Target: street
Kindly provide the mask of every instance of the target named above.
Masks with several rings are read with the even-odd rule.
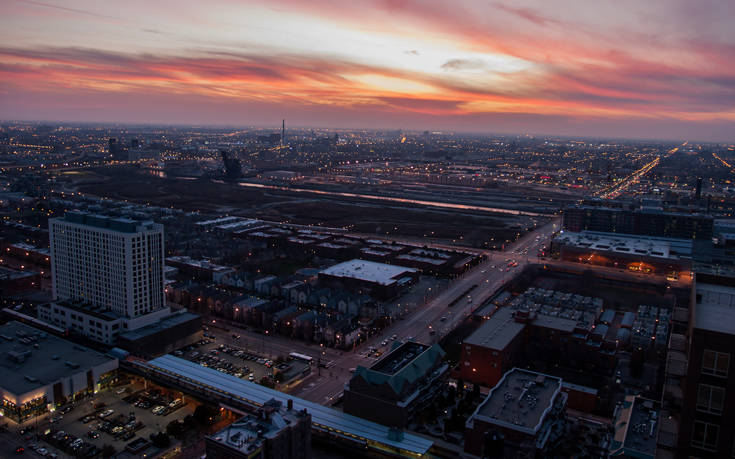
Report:
[[[452,282],[424,305],[410,312],[401,320],[396,320],[381,332],[368,339],[353,351],[342,351],[280,336],[269,336],[236,328],[230,324],[224,325],[229,331],[210,328],[210,332],[215,332],[219,343],[230,344],[248,347],[272,358],[292,352],[297,352],[308,355],[325,363],[329,368],[313,368],[311,375],[287,388],[287,392],[313,402],[329,405],[340,396],[345,384],[351,376],[351,370],[359,365],[370,366],[378,359],[367,356],[370,346],[385,352],[391,346],[393,334],[399,340],[411,339],[421,343],[434,343],[457,326],[474,308],[480,305],[527,264],[532,257],[535,261],[538,249],[547,244],[559,224],[558,217],[548,223],[525,235],[501,252],[483,251],[487,259]],[[233,331],[242,336],[238,341],[231,337]],[[470,293],[464,293],[476,285]],[[388,341],[384,347],[380,344],[384,341]]]

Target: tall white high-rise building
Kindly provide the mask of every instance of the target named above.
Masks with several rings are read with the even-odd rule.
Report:
[[[164,245],[163,226],[159,224],[73,212],[69,212],[62,218],[49,219],[53,299],[64,299],[82,302],[94,307],[112,311],[130,320],[165,307],[164,284]]]
[[[70,211],[62,218],[49,219],[53,302],[38,306],[39,319],[107,344],[114,344],[120,335],[155,323],[171,315],[171,309],[166,305],[164,286],[164,245],[163,226],[149,221],[144,222]]]

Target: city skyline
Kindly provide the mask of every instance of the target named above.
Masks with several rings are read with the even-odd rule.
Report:
[[[18,1],[5,5],[0,53],[0,119],[215,125],[277,125],[283,117],[292,125],[313,127],[433,129],[483,133],[518,133],[732,141],[735,70],[728,59],[735,47],[735,36],[728,24],[734,9],[728,2],[708,2],[707,8],[686,2],[604,3],[588,9],[569,2],[551,8],[538,4],[459,2],[449,9],[440,2],[373,2],[345,5],[334,2],[287,1],[274,8],[263,2],[222,2],[215,5],[126,3],[111,10],[95,3]]]

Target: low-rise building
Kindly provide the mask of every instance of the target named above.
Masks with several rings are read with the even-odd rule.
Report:
[[[118,337],[117,345],[137,356],[145,358],[152,358],[192,344],[202,339],[202,321],[201,316],[180,310],[175,313],[157,322],[141,328],[123,333]]]
[[[16,321],[12,321],[0,326],[0,387],[0,411],[3,417],[16,422],[22,422],[44,413],[55,406],[63,404],[78,397],[96,392],[111,381],[118,366],[117,359],[49,334],[31,326]]]
[[[465,442],[464,449],[467,453],[482,457],[496,455],[500,457],[517,457],[521,452],[527,457],[541,457],[564,435],[565,411],[567,395],[562,389],[562,379],[555,377],[518,368],[514,368],[506,373],[466,422]]]
[[[407,424],[412,414],[423,407],[432,400],[436,391],[440,389],[439,381],[447,374],[448,366],[442,360],[445,354],[439,345],[429,346],[413,342],[394,344],[393,350],[369,368],[358,366],[344,391],[344,412],[365,418],[385,425],[402,428]]]
[[[660,422],[660,402],[645,399],[639,396],[629,395],[616,407],[614,423],[614,436],[609,449],[610,457],[619,457],[643,459],[652,459],[656,457],[658,431]]]
[[[166,259],[166,264],[178,268],[179,272],[190,275],[196,278],[219,283],[226,276],[232,275],[235,271],[234,268],[213,263],[207,260],[196,260],[186,256],[171,256]]]
[[[305,410],[294,410],[290,399],[287,406],[283,407],[279,401],[272,399],[264,404],[255,414],[245,416],[211,436],[205,437],[206,456],[212,459],[310,459],[311,455],[311,415]]]
[[[649,236],[585,231],[579,233],[564,231],[554,238],[551,249],[553,253],[558,253],[561,259],[586,264],[626,269],[631,271],[673,276],[678,278],[680,272],[690,270],[692,265],[693,241],[689,239],[678,239]]]
[[[396,295],[401,289],[413,283],[418,278],[418,271],[413,268],[398,266],[358,259],[354,259],[330,267],[319,272],[319,279],[327,282],[341,284],[348,287],[369,292],[373,295],[380,298],[389,298]]]
[[[615,368],[619,343],[613,331],[607,333],[608,325],[594,326],[602,312],[602,300],[553,290],[530,288],[518,297],[508,297],[502,305],[491,304],[489,308],[482,308],[478,317],[484,321],[477,330],[463,341],[460,374],[464,380],[493,387],[505,372],[527,359],[535,359],[588,365],[609,373]]]
[[[82,301],[64,300],[39,305],[37,309],[39,319],[49,324],[65,329],[70,332],[83,336],[91,340],[108,345],[116,344],[118,336],[124,332],[152,325],[171,315],[171,309],[167,307],[135,318],[127,318],[110,309],[93,305]]]

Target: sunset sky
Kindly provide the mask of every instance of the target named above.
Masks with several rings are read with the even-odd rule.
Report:
[[[289,126],[317,127],[435,129],[491,133],[524,133],[735,141],[735,2],[730,0],[496,1],[371,0],[191,1],[105,1],[3,0],[0,4],[0,118],[7,120],[43,120],[277,126],[284,117]]]

